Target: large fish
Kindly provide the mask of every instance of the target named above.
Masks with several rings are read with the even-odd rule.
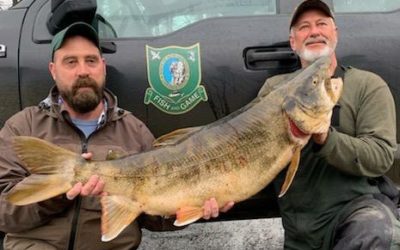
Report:
[[[220,120],[202,127],[178,130],[157,139],[155,149],[110,161],[86,161],[80,155],[33,137],[15,137],[13,141],[14,150],[31,174],[15,186],[7,196],[8,201],[16,205],[24,205],[41,201],[66,192],[76,183],[80,181],[84,182],[94,173],[106,182],[105,190],[109,195],[101,197],[102,213],[102,241],[108,241],[113,239],[142,212],[153,215],[169,216],[177,214],[175,225],[179,226],[191,223],[201,218],[203,214],[202,207],[205,200],[215,197],[221,207],[229,201],[239,202],[248,198],[264,188],[282,170],[291,162],[282,188],[281,195],[287,190],[297,169],[301,149],[308,141],[313,133],[320,133],[328,131],[332,110],[340,95],[342,87],[342,79],[331,79],[327,72],[330,61],[326,58],[321,58],[301,72],[294,78],[265,96],[260,96],[243,108]]]

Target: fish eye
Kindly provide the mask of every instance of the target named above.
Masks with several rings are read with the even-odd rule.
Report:
[[[313,85],[317,85],[318,77],[314,76],[312,79],[312,83]]]

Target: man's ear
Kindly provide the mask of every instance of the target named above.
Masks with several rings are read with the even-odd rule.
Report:
[[[338,28],[336,25],[335,27],[336,37],[338,40],[339,36]]]
[[[289,39],[290,45],[293,51],[296,51],[296,48],[293,36],[291,35],[290,34]]]
[[[107,72],[106,71],[106,62],[104,57],[102,57],[102,59],[103,65],[105,76]]]
[[[54,62],[50,62],[48,68],[49,66],[49,70],[52,76],[53,80],[57,80],[56,79],[55,69]]]

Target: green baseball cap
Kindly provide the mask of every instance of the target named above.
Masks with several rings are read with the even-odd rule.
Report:
[[[98,35],[95,29],[90,25],[84,22],[75,22],[59,32],[53,37],[51,44],[52,53],[51,56],[51,60],[53,60],[55,51],[61,48],[62,47],[65,40],[70,37],[76,36],[80,36],[84,37],[93,43],[99,50],[101,54],[101,50]]]

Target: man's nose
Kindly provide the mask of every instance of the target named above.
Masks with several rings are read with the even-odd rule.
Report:
[[[77,71],[77,75],[81,77],[86,76],[90,75],[89,74],[89,69],[85,62],[81,62],[78,64]]]
[[[312,37],[316,37],[320,35],[320,30],[317,25],[311,25],[310,32],[310,36]]]

